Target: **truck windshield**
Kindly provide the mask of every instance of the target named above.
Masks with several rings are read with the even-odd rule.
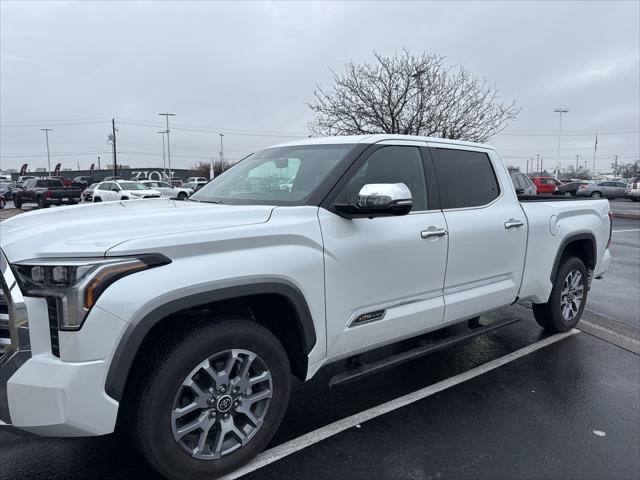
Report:
[[[341,145],[306,145],[270,148],[259,151],[246,158],[204,186],[190,197],[191,200],[216,203],[269,204],[291,205],[302,204],[354,146],[341,143]]]

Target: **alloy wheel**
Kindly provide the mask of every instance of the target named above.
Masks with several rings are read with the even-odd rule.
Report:
[[[271,373],[263,360],[256,354],[247,350],[233,349],[214,354],[191,371],[181,384],[175,397],[171,413],[171,425],[174,438],[182,450],[192,457],[203,460],[217,459],[238,449],[247,444],[256,434],[262,426],[272,397],[273,386]]]
[[[584,286],[582,273],[577,270],[573,270],[568,273],[562,285],[560,304],[561,302],[561,313],[562,317],[565,322],[571,322],[576,316],[580,309],[584,294]]]

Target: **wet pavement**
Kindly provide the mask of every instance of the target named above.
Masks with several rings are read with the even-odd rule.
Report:
[[[639,478],[640,412],[639,356],[583,332],[545,347],[504,366],[348,430],[249,474],[242,478],[346,478]],[[341,370],[342,365],[329,366],[306,384],[294,382],[289,410],[269,448],[291,441],[316,429],[449,378],[533,344],[547,337],[533,321],[530,310],[520,305],[496,312],[493,318],[523,317],[521,322],[475,338],[457,346],[382,372],[354,383],[328,389],[329,377]],[[160,478],[142,462],[124,434],[84,439],[39,438],[8,427],[0,427],[0,479],[32,479],[117,479]],[[419,341],[432,342],[444,335],[467,327],[458,326],[422,337]],[[606,436],[597,436],[593,431],[604,432]]]

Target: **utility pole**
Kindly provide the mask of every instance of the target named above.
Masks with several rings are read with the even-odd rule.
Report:
[[[576,173],[579,169],[579,156],[580,155],[576,154]]]
[[[587,171],[587,165],[588,161],[586,159],[584,162],[584,172],[586,175]]]
[[[617,178],[618,166],[618,155],[615,155],[614,158],[614,176],[616,176]]]
[[[537,159],[536,160],[536,172],[534,173],[539,173],[540,171],[540,153],[536,154]]]
[[[162,149],[163,155],[162,153],[163,165],[163,171],[166,177],[166,167],[165,148],[165,138],[164,136],[166,132],[164,131],[160,131],[155,133],[162,134]]]
[[[529,172],[529,159],[527,159],[526,162],[526,169],[525,173],[528,174]],[[532,158],[531,160],[533,160]]]
[[[97,156],[98,168],[98,170],[101,170],[100,161],[100,156]]]
[[[40,129],[40,130],[45,132],[46,142],[47,154],[48,166],[49,176],[51,176],[50,156],[49,144],[48,137],[48,133],[49,131],[53,131],[53,129],[47,128],[42,128],[44,129]]]
[[[224,167],[223,158],[223,139],[224,135],[220,133],[219,135],[220,137],[220,149],[219,154],[220,158],[220,162],[221,174]]]
[[[118,175],[117,163],[116,136],[115,120],[116,119],[112,118],[112,131],[111,138],[113,150],[113,175],[116,176]]]
[[[598,140],[597,137],[597,132],[596,132],[594,148],[593,161],[592,176],[595,176],[596,168],[596,156]]]
[[[176,116],[175,114],[171,113],[160,113],[157,115],[161,116],[165,116],[166,120],[166,128],[167,150],[167,157],[169,172],[169,183],[171,184],[172,173],[171,168],[170,146],[169,129],[169,116]]]
[[[561,145],[562,123],[562,115],[569,112],[569,109],[565,108],[557,108],[553,110],[555,113],[559,113],[559,132],[558,137],[557,158],[557,163],[560,163],[560,151]]]
[[[215,175],[214,168],[214,157],[211,157],[210,160],[210,180],[212,180],[213,179]]]

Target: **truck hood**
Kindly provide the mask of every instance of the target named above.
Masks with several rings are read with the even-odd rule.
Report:
[[[10,262],[46,257],[85,256],[102,256],[111,248],[123,242],[146,237],[263,223],[269,220],[273,206],[234,206],[185,201],[178,201],[162,198],[136,200],[121,202],[105,202],[38,210],[18,215],[0,223],[0,246]]]

